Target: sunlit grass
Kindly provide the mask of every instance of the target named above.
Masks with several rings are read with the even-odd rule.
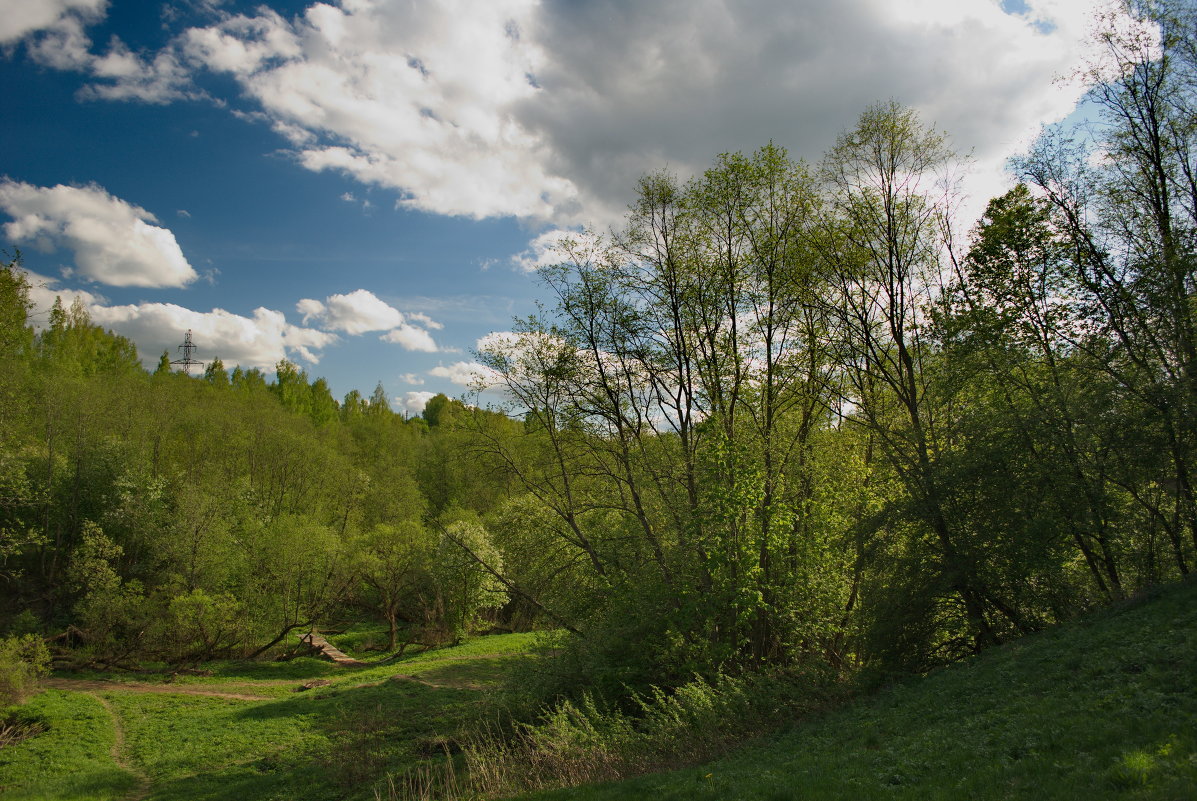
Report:
[[[100,702],[87,694],[46,690],[18,711],[22,716],[42,721],[47,728],[43,733],[0,750],[0,795],[7,801],[106,801],[125,798],[136,785],[136,777],[116,764],[112,757],[114,734],[111,718]]]

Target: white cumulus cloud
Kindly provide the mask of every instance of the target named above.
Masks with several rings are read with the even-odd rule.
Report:
[[[163,104],[182,99],[195,99],[206,96],[192,85],[192,70],[171,47],[148,57],[132,52],[120,39],[114,39],[104,55],[80,55],[73,57],[79,62],[76,67],[86,69],[98,81],[85,87],[80,94],[86,99],[100,99],[120,101],[137,101],[155,104]],[[53,62],[55,51],[61,52],[61,45],[48,41],[49,47],[42,46],[35,53],[35,58],[45,63]]]
[[[437,394],[425,391],[410,391],[401,396],[397,397],[393,400],[399,408],[413,415],[421,413],[430,399]]]
[[[44,31],[57,31],[72,25],[80,18],[90,23],[103,18],[109,0],[0,0],[0,45],[15,42],[33,33]]]
[[[435,377],[446,379],[463,387],[476,388],[490,386],[495,383],[495,377],[493,371],[481,363],[460,361],[447,366],[439,365],[429,370],[428,374]]]
[[[281,359],[302,359],[311,363],[319,362],[319,351],[337,340],[336,334],[289,324],[282,312],[263,308],[255,309],[251,318],[219,309],[201,312],[165,302],[115,306],[91,305],[88,310],[94,322],[130,338],[136,343],[144,362],[151,363],[165,350],[175,355],[186,331],[191,329],[197,349],[196,359],[206,362],[217,356],[228,366],[239,365],[270,370]]]
[[[355,335],[373,331],[390,329],[401,325],[404,320],[403,314],[380,299],[369,290],[359,289],[349,293],[331,295],[323,302],[312,299],[303,299],[296,306],[304,316],[303,321],[317,320],[325,327]]]
[[[48,251],[62,247],[74,251],[75,273],[88,280],[115,286],[162,287],[182,287],[196,280],[197,274],[184,256],[172,232],[158,225],[154,215],[142,208],[112,195],[98,185],[41,187],[4,178],[0,182],[0,208],[14,219],[4,225],[4,233],[13,243],[26,244]]]
[[[233,77],[277,128],[298,145],[297,158],[307,169],[341,171],[362,182],[400,190],[400,204],[436,213],[480,217],[503,215],[547,217],[556,206],[572,202],[576,192],[570,181],[549,170],[550,155],[540,137],[512,116],[513,105],[537,94],[534,75],[539,65],[539,48],[520,35],[538,6],[533,0],[494,0],[482,4],[458,0],[433,4],[384,3],[371,0],[347,0],[339,5],[315,4],[293,20],[268,10],[228,17],[216,26],[188,31],[178,45],[192,62]]]
[[[440,324],[421,313],[405,314],[391,306],[368,290],[360,289],[346,294],[334,294],[322,301],[315,299],[302,299],[297,304],[297,309],[303,316],[303,323],[315,322],[325,328],[354,335],[375,331],[386,331],[380,338],[384,341],[399,344],[408,350],[427,352],[436,352],[440,349],[426,328],[442,328]]]
[[[407,324],[403,324],[381,336],[382,341],[399,344],[407,350],[425,352],[437,352],[439,348],[432,337],[426,330]]]
[[[338,341],[336,334],[290,324],[282,312],[259,307],[248,317],[217,308],[205,313],[170,303],[144,303],[112,306],[102,296],[85,291],[59,288],[57,280],[32,273],[26,273],[31,286],[30,298],[34,306],[31,319],[41,328],[46,324],[49,310],[57,297],[67,306],[79,299],[94,323],[132,339],[146,367],[154,366],[163,350],[179,358],[178,348],[188,330],[192,330],[197,360],[207,362],[218,356],[227,366],[257,367],[269,371],[282,359],[301,360],[314,364],[319,361],[321,350]]]

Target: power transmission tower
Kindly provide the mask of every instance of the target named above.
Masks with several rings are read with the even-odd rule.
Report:
[[[190,329],[186,332],[184,343],[177,348],[183,352],[183,358],[169,362],[172,365],[177,365],[181,367],[183,371],[190,375],[190,370],[194,366],[204,367],[204,363],[193,359],[196,348],[192,340],[192,333]]]

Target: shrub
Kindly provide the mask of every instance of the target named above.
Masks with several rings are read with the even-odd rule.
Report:
[[[18,637],[6,637],[0,640],[0,707],[22,703],[36,688],[38,680],[48,672],[50,660],[49,652],[44,641],[36,635],[29,634]]]

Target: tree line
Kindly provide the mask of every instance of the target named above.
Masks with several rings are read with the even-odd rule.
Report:
[[[480,517],[502,491],[501,478],[474,480],[456,453],[449,419],[466,407],[441,395],[430,402],[426,416],[407,420],[391,411],[381,384],[368,399],[355,390],[338,404],[323,379],[312,380],[293,363],[281,361],[271,382],[257,369],[227,371],[216,358],[199,378],[171,370],[167,354],[152,374],[142,369],[132,342],[92,324],[83,305],[56,303],[42,332],[33,331],[26,277],[15,259],[0,271],[0,364],[0,623],[8,634],[42,633],[74,661],[131,666],[148,659],[188,663],[219,657],[259,655],[294,642],[294,634],[316,625],[373,618],[389,623],[388,648],[412,636],[432,643],[455,640],[482,624],[481,613],[504,605],[490,578],[445,537],[452,536],[491,556],[494,550]]]
[[[645,176],[621,230],[566,241],[562,263],[541,272],[557,304],[481,354],[515,411],[526,410],[528,426],[516,441],[477,432],[483,452],[518,477],[525,493],[518,523],[563,557],[526,578],[546,607],[581,633],[569,643],[578,685],[617,688],[782,665],[925,670],[1189,573],[1197,553],[1194,487],[1195,405],[1194,235],[1197,230],[1197,67],[1194,12],[1184,4],[1135,5],[1135,26],[1099,18],[1101,54],[1082,73],[1099,120],[1089,128],[1049,129],[1013,166],[1022,183],[993,201],[966,236],[955,230],[957,158],[945,136],[893,101],[870,107],[817,165],[797,161],[772,143],[752,154],[722,154],[705,174],[684,182],[665,172]]]

